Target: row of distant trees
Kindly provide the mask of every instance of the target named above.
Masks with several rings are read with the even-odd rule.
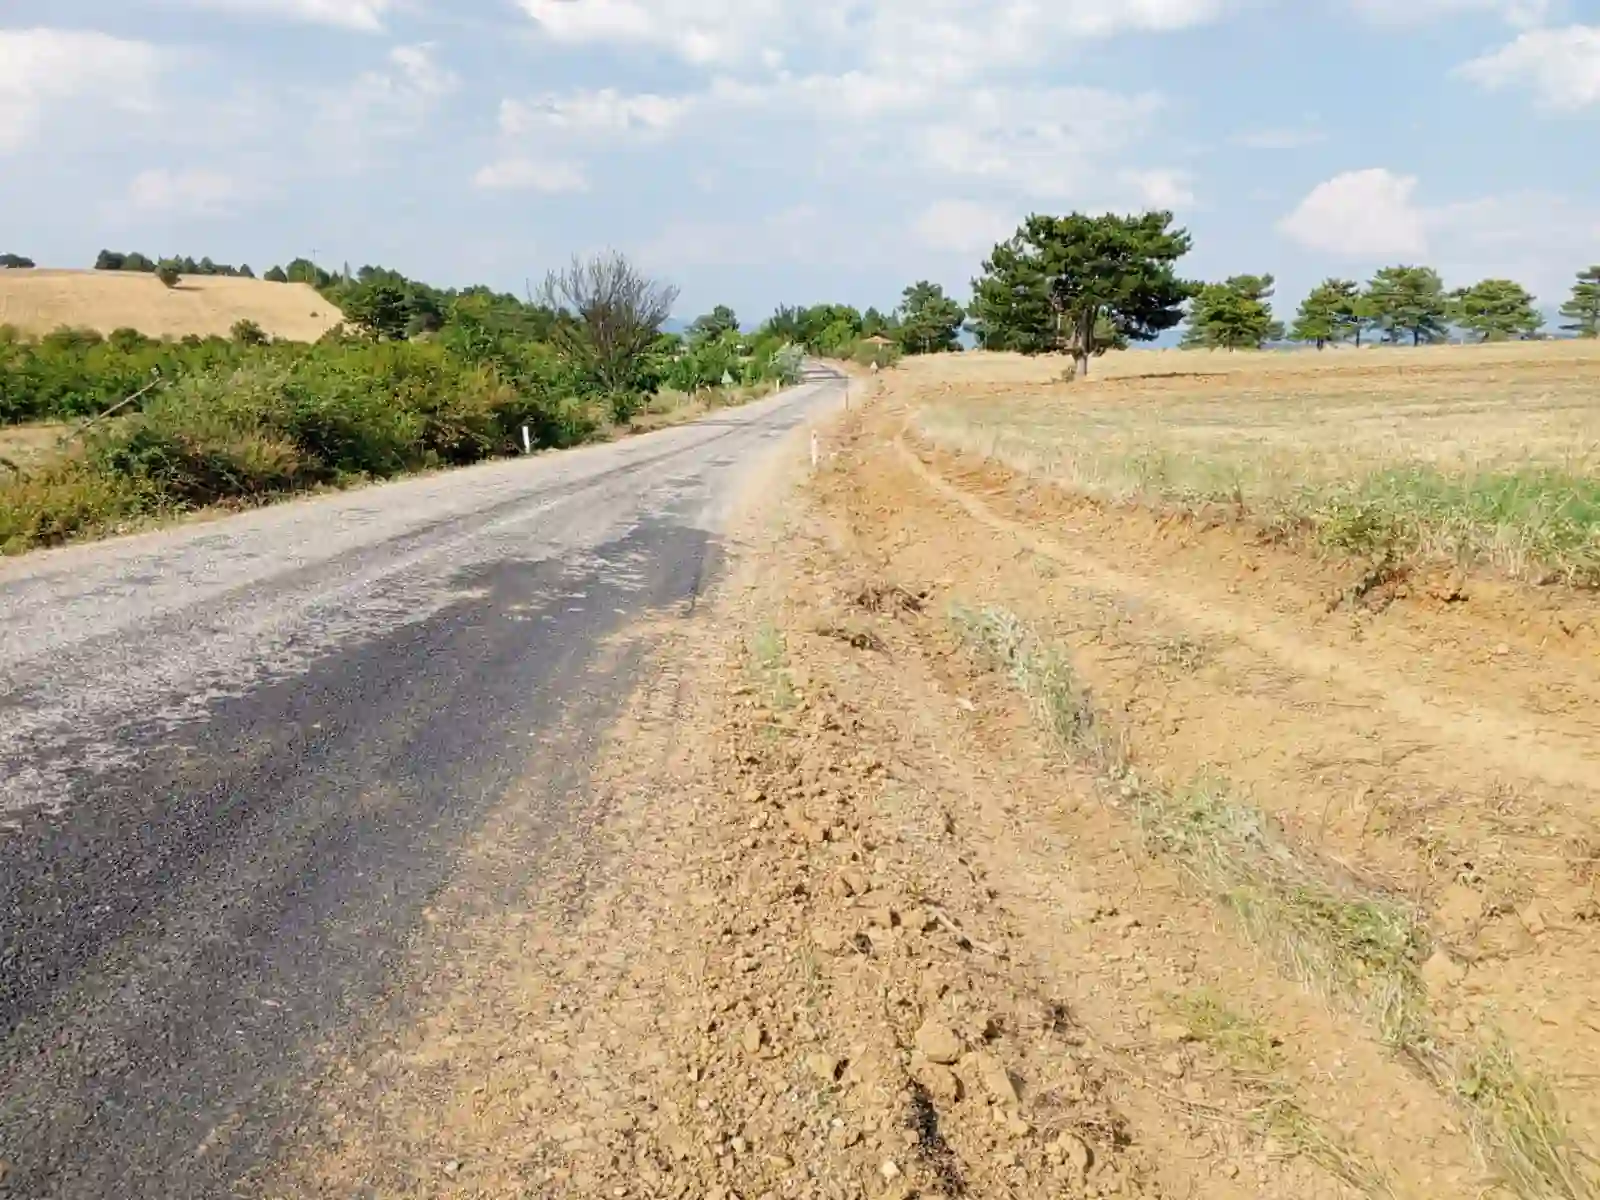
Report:
[[[125,252],[102,250],[97,256],[94,269],[100,271],[123,271],[158,275],[171,284],[178,282],[183,276],[257,278],[254,270],[247,264],[237,266],[216,263],[209,256],[196,260],[191,256],[173,256],[153,258],[140,252]],[[297,258],[285,266],[274,266],[262,274],[262,280],[276,283],[299,282],[322,288],[339,278],[306,258]]]
[[[1540,337],[1546,321],[1528,290],[1512,279],[1492,278],[1449,291],[1437,271],[1425,266],[1399,265],[1380,269],[1366,284],[1333,277],[1322,282],[1305,298],[1288,330],[1272,314],[1273,276],[1240,275],[1216,284],[1203,285],[1190,303],[1183,345],[1222,348],[1256,347],[1287,338],[1321,347],[1348,342],[1359,346],[1369,333],[1389,343],[1408,341],[1414,345],[1448,340],[1453,329],[1481,342]],[[1561,311],[1563,332],[1580,337],[1600,337],[1600,265],[1580,272]]]
[[[808,306],[782,306],[758,328],[759,335],[780,337],[817,355],[836,358],[856,358],[878,362],[898,354],[916,355],[958,350],[967,312],[936,283],[921,280],[904,289],[899,306],[886,313],[873,306],[863,310],[844,304],[825,303]],[[690,333],[736,322],[731,309],[722,306],[695,322]]]
[[[182,275],[239,277],[254,279],[255,275],[249,265],[235,266],[216,263],[208,257],[197,260],[188,256],[177,256],[154,259],[139,252],[125,253],[103,249],[97,257],[94,269],[100,271],[121,271],[152,274],[161,274],[165,268]]]
[[[1401,265],[1380,269],[1365,285],[1345,279],[1326,279],[1305,299],[1287,330],[1270,307],[1275,281],[1271,275],[1238,275],[1216,284],[1185,279],[1178,267],[1193,245],[1188,231],[1174,226],[1170,211],[1130,215],[1031,216],[985,260],[974,283],[967,325],[983,347],[1032,353],[1057,352],[1073,355],[1076,373],[1086,373],[1092,356],[1184,326],[1184,346],[1254,348],[1285,337],[1321,347],[1374,335],[1387,342],[1420,344],[1446,340],[1454,329],[1483,342],[1540,336],[1545,322],[1527,289],[1510,279],[1489,279],[1451,291],[1436,270],[1425,266]],[[1581,270],[1562,309],[1562,332],[1579,337],[1600,337],[1600,265]]]

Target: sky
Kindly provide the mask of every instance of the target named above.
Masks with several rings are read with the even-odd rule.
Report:
[[[89,266],[100,247],[265,266],[305,254],[328,266],[381,264],[443,286],[484,283],[517,292],[575,254],[617,248],[681,289],[680,317],[726,302],[750,323],[782,303],[842,302],[892,308],[906,284],[931,278],[963,300],[988,249],[1031,212],[1173,210],[1196,244],[1183,269],[1194,278],[1273,272],[1281,314],[1326,275],[1364,278],[1382,264],[1427,262],[1453,287],[1494,275],[1520,280],[1549,308],[1564,299],[1575,271],[1600,260],[1600,0],[6,0],[0,7],[0,248],[51,266]]]

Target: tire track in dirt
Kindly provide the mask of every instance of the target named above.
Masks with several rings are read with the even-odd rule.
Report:
[[[1118,571],[1051,538],[1003,517],[981,501],[944,480],[897,437],[895,451],[930,490],[963,508],[972,518],[991,529],[1009,535],[1098,589],[1160,608],[1190,628],[1240,641],[1271,656],[1294,674],[1326,680],[1345,693],[1388,710],[1397,718],[1474,749],[1493,766],[1560,786],[1587,787],[1600,777],[1600,757],[1532,722],[1510,714],[1474,706],[1447,695],[1422,692],[1370,660],[1353,660],[1349,653],[1318,646],[1259,616],[1246,616],[1217,604],[1213,597],[1203,601],[1151,579]]]

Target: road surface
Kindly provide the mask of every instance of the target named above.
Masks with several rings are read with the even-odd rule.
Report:
[[[556,832],[597,737],[633,684],[643,653],[602,650],[608,636],[650,613],[693,605],[716,565],[722,516],[777,439],[843,397],[843,380],[819,374],[791,393],[644,438],[374,487],[124,540],[0,562],[0,1129],[1,1195],[86,1198],[229,1197],[282,1149],[319,1063],[360,1039],[364,1012],[404,987],[405,952],[462,844],[507,789],[540,788],[539,820]],[[540,754],[541,735],[560,727],[577,733]]]

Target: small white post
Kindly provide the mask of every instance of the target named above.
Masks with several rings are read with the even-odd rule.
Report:
[[[811,434],[810,444],[811,464],[814,471],[819,466],[819,443],[817,434],[814,430]]]
[[[525,425],[521,427],[522,438],[525,454],[531,454],[531,440],[529,427]]]

